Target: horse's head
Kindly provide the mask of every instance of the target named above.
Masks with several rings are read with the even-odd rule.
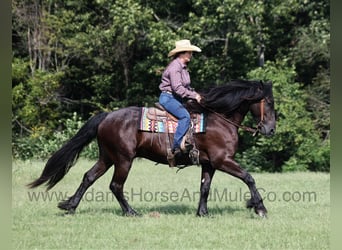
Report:
[[[258,122],[258,126],[257,128],[260,133],[267,136],[271,136],[274,135],[276,127],[276,122],[274,106],[274,101],[272,89],[272,83],[270,82],[266,82],[268,83],[263,84],[263,90],[262,88],[263,93],[262,98],[257,101],[252,103],[250,106],[250,110],[253,116]]]

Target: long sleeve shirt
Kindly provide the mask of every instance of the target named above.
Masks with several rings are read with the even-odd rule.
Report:
[[[164,71],[162,75],[161,84],[160,82],[159,89],[162,91],[170,92],[174,93],[183,98],[188,98],[195,99],[197,93],[193,90],[190,87],[190,75],[187,69],[187,65],[182,63],[181,62],[178,58],[177,58],[172,61],[171,62]]]

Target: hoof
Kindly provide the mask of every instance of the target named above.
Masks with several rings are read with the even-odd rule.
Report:
[[[198,211],[196,215],[199,217],[208,217],[209,215],[208,211],[206,210],[202,210]]]
[[[133,210],[131,210],[129,211],[123,212],[123,216],[128,217],[141,217],[142,215]]]
[[[64,200],[66,201],[63,201],[58,204],[58,208],[62,210],[65,210],[66,212],[66,214],[74,214],[76,209],[76,208],[71,205],[70,204],[69,200]]]
[[[260,216],[262,218],[267,219],[267,212],[266,212],[262,210],[258,210],[257,212],[256,210],[256,214]]]
[[[205,217],[209,217],[209,213],[200,213],[202,214],[197,213],[196,215],[199,217],[203,217],[204,218]]]

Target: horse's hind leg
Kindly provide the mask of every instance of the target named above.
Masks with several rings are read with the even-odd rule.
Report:
[[[125,160],[121,160],[119,163],[115,164],[115,168],[114,175],[110,184],[110,188],[113,193],[118,201],[122,209],[123,213],[123,215],[130,216],[135,216],[139,214],[131,208],[124,196],[123,190],[125,181],[126,181],[129,172],[132,164],[132,159],[131,161]]]
[[[111,167],[112,163],[106,162],[100,159],[96,162],[96,163],[90,170],[85,173],[82,181],[79,187],[73,196],[72,196],[67,200],[60,202],[58,205],[59,208],[68,211],[68,213],[74,213],[81,200],[82,197],[88,188],[100,177]]]

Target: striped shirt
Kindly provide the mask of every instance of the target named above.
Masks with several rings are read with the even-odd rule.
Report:
[[[160,82],[159,88],[161,91],[170,92],[174,93],[183,98],[190,98],[195,99],[197,93],[193,90],[190,87],[190,75],[187,69],[187,68],[186,64],[181,63],[181,61],[177,58],[176,58],[169,64],[165,70],[162,75],[161,84]]]

